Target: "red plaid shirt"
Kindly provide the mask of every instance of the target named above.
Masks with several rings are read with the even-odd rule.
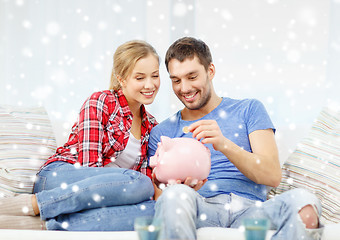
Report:
[[[55,161],[64,161],[73,164],[78,163],[83,166],[90,167],[102,167],[111,162],[111,158],[117,158],[120,153],[125,149],[130,135],[130,131],[132,123],[132,114],[130,110],[126,99],[121,90],[115,91],[107,91],[97,92],[91,95],[84,103],[80,111],[79,119],[72,128],[72,132],[69,137],[67,143],[57,149],[55,154],[48,159],[44,166]],[[151,169],[147,163],[147,152],[149,136],[150,131],[157,123],[154,117],[148,113],[142,104],[141,109],[142,118],[141,135],[141,154],[132,169],[138,171],[151,177]]]

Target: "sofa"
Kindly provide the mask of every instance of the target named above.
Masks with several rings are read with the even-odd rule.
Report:
[[[268,193],[268,198],[297,187],[306,189],[316,194],[322,203],[323,213],[320,220],[325,226],[322,239],[329,240],[340,240],[340,111],[324,107],[313,123],[309,133],[300,141],[295,150],[288,158],[283,165],[283,175],[281,183],[277,188],[271,189]],[[0,198],[14,196],[18,194],[31,192],[37,171],[47,158],[54,153],[57,146],[57,139],[61,132],[62,127],[52,124],[44,107],[21,107],[0,105]],[[12,239],[47,239],[51,240],[56,239],[96,239],[100,240],[109,239],[139,239],[135,231],[108,232],[80,232],[58,231],[20,230],[12,229],[8,230],[2,229],[0,233],[0,239]],[[238,229],[212,228],[198,228],[198,240],[226,239],[244,239],[243,228]],[[273,231],[268,231],[267,239],[271,238]]]

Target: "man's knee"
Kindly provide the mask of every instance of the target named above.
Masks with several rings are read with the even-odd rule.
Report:
[[[160,215],[167,218],[167,221],[177,221],[177,219],[186,219],[190,222],[192,222],[196,215],[197,209],[197,197],[198,195],[195,190],[185,185],[181,184],[176,184],[166,188],[158,199],[155,206],[156,215]]]
[[[305,224],[306,228],[318,228],[319,224],[319,216],[321,213],[321,205],[319,199],[312,193],[304,189],[300,188],[295,188],[297,189],[290,190],[285,193],[283,193],[287,195],[283,199],[288,200],[287,203],[294,212],[296,208],[303,223]]]
[[[316,211],[312,205],[306,205],[308,206],[304,206],[299,212],[300,217],[303,223],[305,224],[306,228],[312,229],[314,228],[318,228],[319,224],[319,219],[318,215]]]
[[[316,210],[320,211],[318,214],[318,212],[316,212],[317,216],[319,214],[321,213],[321,209],[317,210],[321,207],[321,204],[319,200],[316,195],[305,189],[301,188],[295,188],[297,189],[290,190],[286,192],[288,194],[290,203],[293,204],[294,207],[298,207],[300,209],[299,210],[308,205],[311,205],[316,207],[315,211]]]
[[[176,201],[180,203],[181,202],[191,201],[195,199],[197,194],[195,190],[194,190],[188,186],[183,184],[175,184],[177,185],[172,185],[166,188],[163,192],[161,196],[158,201],[167,201],[176,202]]]

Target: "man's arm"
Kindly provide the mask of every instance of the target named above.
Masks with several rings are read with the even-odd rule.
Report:
[[[230,140],[224,137],[216,121],[212,120],[202,120],[196,122],[189,126],[189,131],[193,132],[193,137],[203,141],[201,143],[208,144],[212,144],[215,150],[222,152],[244,175],[256,183],[274,187],[279,185],[281,178],[281,169],[278,157],[278,152],[274,136],[272,129],[261,130],[257,130],[249,134],[249,140],[252,148],[252,152],[248,152],[237,145]]]

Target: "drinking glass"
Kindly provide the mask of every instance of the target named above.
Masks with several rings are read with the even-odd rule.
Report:
[[[268,228],[270,223],[268,219],[252,218],[254,219],[248,218],[250,219],[245,219],[243,220],[243,224],[245,228],[245,239],[248,240],[265,240]]]
[[[141,217],[137,217],[135,220],[134,224],[134,228],[138,235],[139,239],[140,240],[155,240],[159,239],[160,235],[161,227],[161,223],[160,219],[153,218],[152,216],[145,216]]]

